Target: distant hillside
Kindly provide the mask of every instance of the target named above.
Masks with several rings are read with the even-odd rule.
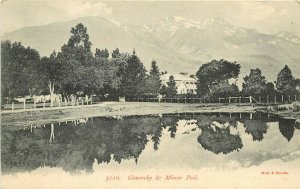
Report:
[[[201,21],[201,22],[189,20],[179,17],[168,17],[163,19],[154,25],[148,26],[131,27],[118,24],[112,21],[99,17],[87,17],[64,22],[60,22],[42,26],[28,27],[4,35],[1,40],[8,39],[14,41],[20,41],[26,46],[30,46],[37,49],[43,56],[48,55],[54,50],[59,52],[61,46],[66,43],[70,35],[70,28],[79,23],[83,23],[88,29],[93,49],[98,48],[108,48],[110,51],[118,47],[122,51],[132,52],[133,47],[148,69],[152,59],[156,59],[161,69],[171,72],[182,72],[195,73],[202,64],[213,59],[217,59],[224,58],[232,61],[236,61],[242,65],[242,76],[249,72],[249,69],[259,67],[269,80],[275,80],[278,72],[286,63],[293,71],[294,76],[300,77],[300,39],[292,34],[285,32],[280,32],[275,35],[266,35],[250,29],[236,27],[221,19],[209,18]]]

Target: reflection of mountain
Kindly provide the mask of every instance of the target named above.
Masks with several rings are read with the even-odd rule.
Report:
[[[232,151],[241,149],[243,146],[242,141],[239,135],[234,135],[230,134],[230,132],[229,128],[222,129],[217,127],[213,128],[209,126],[205,127],[202,127],[202,131],[198,138],[198,142],[207,150],[211,151],[217,154],[221,153],[226,154],[232,152]]]
[[[267,127],[266,123],[258,120],[245,120],[244,123],[244,127],[246,128],[245,132],[252,135],[254,141],[256,140],[261,141],[263,138],[263,134],[267,133],[267,131],[268,127]]]
[[[291,140],[294,134],[295,128],[295,120],[291,119],[279,119],[279,129],[282,135],[289,141]]]

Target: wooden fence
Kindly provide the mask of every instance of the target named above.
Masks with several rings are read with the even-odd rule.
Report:
[[[56,101],[51,105],[52,104],[48,101],[47,103],[46,101],[40,102],[25,102],[27,101],[17,103],[13,102],[10,104],[5,104],[3,108],[3,110],[8,110],[33,109],[42,109],[55,107],[59,107],[78,106],[89,105],[93,104],[93,103],[92,99],[90,99],[87,101],[86,101],[82,99],[79,102],[78,98],[76,101],[63,101],[65,102],[60,101]]]
[[[240,104],[245,103],[260,103],[269,104],[290,103],[294,101],[300,101],[299,96],[295,95],[276,95],[272,96],[266,95],[268,96],[245,96],[232,97],[206,98],[200,98],[184,97],[164,98],[149,98],[145,97],[127,98],[126,96],[125,101],[128,102],[150,102],[169,103],[236,103]]]

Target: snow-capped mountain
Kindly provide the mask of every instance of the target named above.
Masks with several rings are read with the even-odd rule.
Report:
[[[137,53],[148,69],[152,59],[156,60],[162,70],[166,70],[173,73],[182,72],[195,73],[201,65],[214,59],[226,59],[240,63],[242,67],[241,73],[242,77],[249,72],[249,68],[260,68],[267,79],[274,80],[278,72],[285,64],[289,65],[296,77],[300,77],[300,39],[295,35],[285,32],[280,32],[274,35],[270,35],[264,34],[252,29],[243,28],[235,26],[222,19],[216,18],[209,18],[195,21],[176,16],[164,18],[152,25],[138,26],[127,26],[121,24],[116,20],[99,17],[86,17],[65,22],[55,23],[43,26],[27,27],[4,35],[1,39],[9,39],[13,41],[21,41],[25,45],[35,48],[43,55],[48,55],[54,50],[59,51],[61,46],[66,43],[70,35],[70,28],[79,23],[83,23],[87,27],[91,42],[93,43],[93,48],[107,48],[111,51],[117,47],[122,51],[131,52],[134,47]]]
[[[300,38],[290,33],[282,31],[279,32],[275,35],[279,38],[281,38],[285,40],[293,43],[298,43],[299,45],[300,41]]]

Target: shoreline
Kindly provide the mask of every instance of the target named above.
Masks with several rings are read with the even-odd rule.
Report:
[[[140,115],[166,114],[171,113],[222,113],[252,113],[259,112],[273,114],[283,117],[288,117],[296,120],[296,122],[300,122],[300,112],[280,111],[268,111],[265,107],[259,106],[254,106],[247,104],[200,104],[161,103],[135,102],[103,102],[105,103],[91,105],[79,106],[60,107],[41,109],[34,109],[11,111],[1,111],[1,128],[24,128],[31,125],[38,126],[55,122],[61,122],[94,117],[128,116]]]
[[[144,115],[156,114],[177,113],[193,112],[196,113],[235,113],[233,112],[240,113],[246,112],[253,113],[256,111],[256,107],[241,105],[241,106],[230,104],[225,105],[223,104],[187,104],[165,103],[158,103],[136,102],[107,102],[100,104],[59,108],[36,109],[33,111],[28,110],[24,111],[1,111],[1,128],[14,127],[23,127],[29,126],[32,124],[37,125],[42,125],[47,124],[53,122],[60,122],[92,117],[102,117],[121,116]]]

